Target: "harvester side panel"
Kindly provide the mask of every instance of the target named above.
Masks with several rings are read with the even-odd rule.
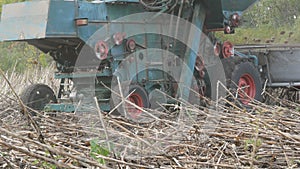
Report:
[[[86,41],[101,27],[107,22],[107,19],[109,19],[107,13],[107,8],[105,4],[106,3],[93,3],[79,2],[78,5],[79,5],[78,14],[75,19],[78,18],[87,18],[89,22],[89,25],[87,26],[83,26],[77,27],[78,31],[78,35],[82,40]]]
[[[209,29],[222,29],[224,26],[224,18],[230,18],[230,16],[234,13],[236,13],[240,15],[248,8],[254,4],[257,0],[203,0],[206,6],[207,15],[206,20],[206,28]]]
[[[48,17],[49,5],[50,1],[34,1],[32,2],[28,2],[5,5],[4,4],[3,8],[0,27],[0,41],[20,40],[29,39],[40,39],[46,37],[46,30]]]
[[[225,11],[240,11],[240,12],[244,11],[254,4],[257,0],[222,0],[222,4],[224,12]]]
[[[27,40],[37,39],[54,38],[62,38],[77,37],[76,28],[74,22],[76,9],[73,1],[47,0],[43,0],[39,1],[31,1],[19,3],[4,5],[3,8],[1,21],[0,28],[0,41]]]
[[[73,1],[51,1],[49,8],[47,25],[46,36],[47,37],[60,37],[58,38],[65,37],[76,37],[76,28],[74,23],[75,13],[75,6]]]
[[[300,50],[294,50],[292,51],[288,50],[286,51],[273,51],[269,52],[267,56],[269,64],[270,75],[271,77],[272,83],[282,83],[286,82],[291,83],[296,82],[300,82],[300,71],[299,67],[300,63]]]

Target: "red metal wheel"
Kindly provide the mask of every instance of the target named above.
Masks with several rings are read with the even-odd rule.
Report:
[[[228,58],[234,55],[234,48],[232,43],[228,41],[226,41],[223,43],[222,50],[222,54],[224,58]]]
[[[95,50],[94,48],[97,57],[98,59],[103,60],[107,58],[109,50],[108,44],[104,41],[100,40],[102,41],[97,42],[95,46]]]
[[[132,102],[130,103],[127,102],[124,104],[123,111],[122,110],[119,112],[130,119],[136,120],[140,119],[143,113],[142,109],[137,108],[137,106],[141,108],[149,108],[150,104],[147,92],[146,91],[142,86],[138,85],[130,85],[128,92],[127,91],[124,95],[123,93],[124,96],[128,95],[126,93],[130,93],[130,96],[128,97],[128,101]],[[136,105],[134,105],[130,104],[132,103]]]
[[[117,108],[112,112],[115,115],[120,115],[130,120],[139,121],[145,118],[147,115],[144,114],[142,109],[140,108],[149,108],[150,106],[149,97],[147,92],[143,86],[132,84],[129,83],[131,82],[122,82],[121,87],[122,91],[118,90],[121,88],[119,86],[115,86],[112,88],[114,92],[112,92],[110,103],[111,109]],[[122,96],[127,98],[126,102],[123,102],[123,99],[119,96]]]
[[[256,92],[256,87],[254,79],[250,74],[246,73],[241,76],[238,83],[239,90],[238,95],[241,102],[246,105],[253,99],[255,98]]]
[[[142,113],[142,110],[139,109],[129,103],[126,103],[125,106],[126,111],[130,117],[135,119],[139,117]],[[143,100],[142,96],[138,93],[135,92],[131,94],[128,99],[129,99],[129,101],[133,103],[139,107],[143,108],[144,106]]]
[[[261,92],[262,94],[262,84],[260,74],[258,70],[253,64],[253,63],[249,62],[245,61],[247,62],[241,62],[237,64],[235,64],[234,69],[229,76],[231,77],[230,80],[229,87],[236,98],[240,104],[238,105],[248,107],[250,102],[253,100],[261,101],[262,99]]]

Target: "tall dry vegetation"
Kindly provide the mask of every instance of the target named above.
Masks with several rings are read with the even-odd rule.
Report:
[[[252,108],[248,110],[234,105],[215,107],[215,103],[210,107],[199,107],[183,103],[176,112],[160,112],[167,118],[158,118],[150,124],[138,124],[123,118],[113,117],[104,113],[102,117],[96,109],[92,114],[84,114],[84,117],[74,113],[56,113],[56,117],[41,111],[34,117],[21,111],[16,97],[12,94],[12,90],[4,79],[0,76],[0,85],[1,89],[0,100],[0,168],[117,168],[232,168],[300,168],[300,140],[299,136],[300,130],[300,121],[299,104],[295,103],[269,95],[271,105],[254,102]],[[30,83],[44,83],[49,85],[57,91],[58,83],[53,77],[54,66],[44,67],[39,62],[39,52],[23,43],[2,43],[0,64],[15,91],[19,93]],[[176,119],[178,110],[197,114],[197,117],[188,123]],[[205,131],[204,127],[207,122],[208,117],[213,120],[218,119],[218,125],[212,130]],[[108,154],[105,150],[109,149],[109,145],[119,151],[110,150]],[[217,110],[223,110],[213,114]],[[28,60],[31,55],[33,59]],[[33,68],[27,69],[30,65]],[[108,140],[112,144],[107,144]]]

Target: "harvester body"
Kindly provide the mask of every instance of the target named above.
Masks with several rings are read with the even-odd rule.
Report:
[[[4,4],[1,19],[1,25],[0,40],[3,41],[29,40],[51,38],[79,38],[85,41],[90,37],[98,30],[100,26],[121,17],[136,13],[147,12],[139,3],[139,0],[106,1],[106,4],[102,1],[95,1],[94,3],[82,1],[47,0],[39,0],[5,5]],[[207,28],[209,29],[224,28],[224,20],[228,20],[233,13],[237,13],[240,14],[255,2],[256,0],[239,1],[239,0],[202,0],[198,2],[203,4],[206,12]],[[96,23],[85,27],[79,27],[74,24],[77,18],[87,18],[90,22],[94,21]]]
[[[151,108],[156,103],[151,102],[151,98],[164,102],[169,103],[175,100],[189,100],[192,86],[198,86],[197,91],[204,88],[211,90],[208,94],[204,92],[199,94],[215,97],[215,85],[207,85],[207,79],[216,81],[220,79],[214,79],[213,75],[218,68],[208,66],[209,63],[205,63],[208,68],[199,70],[199,63],[207,62],[220,59],[212,54],[205,56],[201,53],[213,53],[213,48],[219,46],[203,47],[202,43],[206,37],[213,44],[218,44],[215,38],[211,37],[211,32],[220,31],[227,33],[234,33],[234,27],[238,27],[238,22],[243,11],[252,5],[257,0],[204,0],[172,1],[164,6],[150,6],[151,2],[136,0],[113,0],[89,2],[85,1],[41,0],[4,5],[2,13],[0,28],[0,41],[25,41],[46,53],[50,54],[56,62],[58,71],[54,74],[56,78],[62,81],[57,95],[59,103],[50,103],[46,105],[47,110],[64,111],[75,111],[77,103],[84,98],[96,98],[102,110],[109,111],[117,105],[110,103],[113,93],[110,88],[114,83],[119,85],[123,82],[129,86],[130,101],[141,107]],[[152,96],[157,90],[168,95]],[[174,56],[166,60],[166,54]],[[212,76],[206,77],[210,70]],[[227,53],[235,54],[230,49]],[[169,96],[173,97],[170,102]],[[158,49],[153,51],[147,49]],[[171,78],[175,76],[179,79]],[[176,61],[179,57],[180,61]]]

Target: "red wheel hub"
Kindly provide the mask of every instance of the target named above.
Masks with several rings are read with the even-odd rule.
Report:
[[[239,97],[242,103],[246,105],[253,99],[255,98],[256,92],[256,86],[253,77],[249,74],[244,74],[244,75],[240,77],[238,84],[239,89],[238,94]]]
[[[228,41],[225,41],[223,44],[222,50],[222,54],[224,58],[228,58],[234,55],[234,48],[232,43]]]
[[[139,117],[142,113],[142,110],[138,109],[134,106],[129,103],[126,103],[125,109],[126,107],[126,112],[127,112],[129,116],[135,119]],[[128,99],[129,99],[129,101],[142,108],[144,107],[144,105],[142,97],[139,93],[137,93],[135,92],[131,94]]]

